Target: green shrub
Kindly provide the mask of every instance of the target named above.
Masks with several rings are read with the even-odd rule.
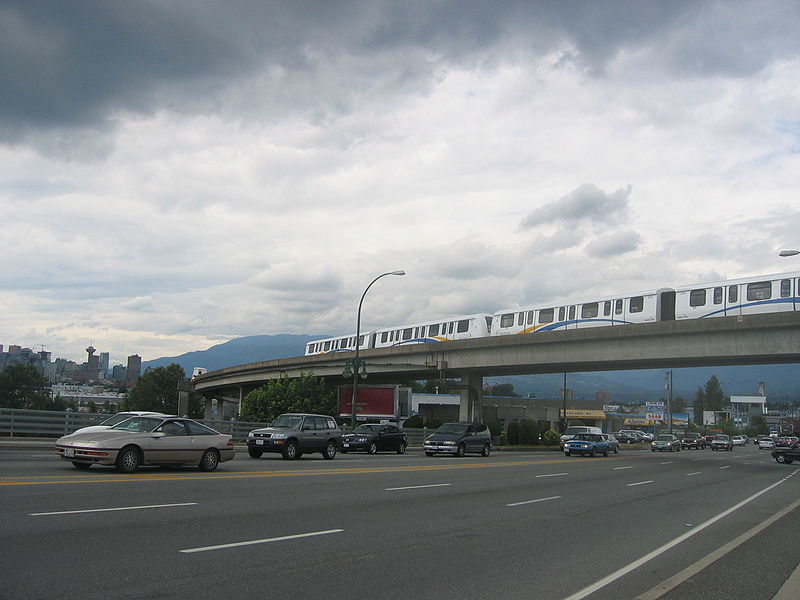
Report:
[[[490,432],[493,438],[499,440],[502,434],[502,425],[500,421],[492,421],[487,424]]]
[[[542,439],[545,445],[550,446],[559,444],[560,438],[559,433],[552,429],[549,429],[543,434]]]
[[[539,437],[540,431],[538,421],[528,419],[521,422],[519,426],[519,443],[523,445],[537,445],[539,442]]]
[[[506,433],[507,439],[509,445],[518,445],[520,442],[520,422],[515,420],[508,424],[508,428]]]
[[[436,429],[443,424],[443,420],[436,418],[430,418],[425,421],[425,426],[429,428],[430,429]]]
[[[423,428],[423,419],[418,415],[414,415],[409,418],[405,420],[403,427],[406,428]]]

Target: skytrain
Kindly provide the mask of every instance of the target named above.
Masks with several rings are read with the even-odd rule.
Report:
[[[489,314],[475,314],[382,328],[363,333],[359,337],[359,350],[455,340],[605,326],[632,325],[651,322],[735,316],[800,310],[800,271],[657,289],[638,293],[617,295],[577,302],[543,306],[531,306],[502,310]],[[352,334],[312,341],[306,345],[305,356],[355,350],[356,336]]]

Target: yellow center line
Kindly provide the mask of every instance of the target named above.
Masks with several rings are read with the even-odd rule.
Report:
[[[470,463],[383,467],[352,467],[324,469],[312,469],[297,471],[251,471],[227,473],[223,472],[190,475],[182,474],[170,475],[141,473],[129,475],[115,474],[111,475],[99,474],[95,476],[88,474],[77,474],[70,476],[38,476],[0,477],[0,486],[49,485],[96,483],[123,483],[163,481],[283,477],[297,477],[333,475],[421,472],[501,468],[553,464],[574,463],[576,459],[555,459],[541,460],[519,460],[496,463],[478,462]],[[596,462],[608,460],[601,458]],[[629,459],[640,457],[625,457]]]

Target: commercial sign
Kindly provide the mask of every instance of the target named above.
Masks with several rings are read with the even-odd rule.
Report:
[[[356,412],[357,417],[384,418],[395,418],[397,414],[398,390],[400,386],[358,386]],[[340,386],[339,391],[339,413],[341,417],[352,417],[352,386]]]

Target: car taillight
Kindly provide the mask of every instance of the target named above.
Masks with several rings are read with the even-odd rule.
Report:
[[[234,441],[231,439],[230,438],[227,442],[227,447],[233,447],[234,445]]]

